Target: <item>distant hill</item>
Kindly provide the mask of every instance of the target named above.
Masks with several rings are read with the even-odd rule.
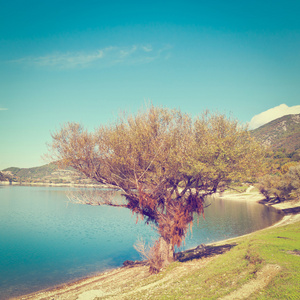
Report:
[[[71,184],[88,184],[95,183],[91,180],[86,178],[78,173],[72,168],[64,169],[59,169],[56,164],[51,163],[39,167],[27,168],[22,168],[12,167],[2,170],[3,175],[9,175],[15,181],[19,182],[40,183]]]
[[[254,137],[264,145],[270,147],[274,150],[284,149],[288,152],[293,152],[300,148],[300,114],[295,114],[293,115],[287,115],[280,118],[274,120],[256,129],[251,132]]]

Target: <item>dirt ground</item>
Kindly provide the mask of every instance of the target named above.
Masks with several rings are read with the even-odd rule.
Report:
[[[137,283],[141,280],[150,277],[148,266],[123,267],[106,272],[93,277],[81,280],[73,283],[67,284],[48,290],[41,291],[33,294],[23,296],[15,299],[30,300],[39,300],[43,299],[52,300],[92,300],[97,297],[104,297],[107,299],[130,299],[131,294],[147,290],[147,294],[152,289],[162,285],[166,287],[170,285],[179,278],[186,275],[192,270],[202,268],[210,262],[227,249],[221,250],[198,259],[183,261],[179,267],[173,269],[165,276],[160,279],[153,282],[145,286],[139,286]],[[280,266],[276,265],[266,265],[259,273],[256,279],[254,279],[229,295],[223,298],[224,300],[233,299],[246,299],[253,292],[266,286],[270,281],[280,270]],[[228,198],[241,201],[245,200],[250,201],[261,201],[261,196],[257,193],[247,193],[235,195],[223,195],[224,199]],[[297,213],[285,215],[282,220],[273,226],[281,226],[300,221],[300,213]],[[300,201],[294,201],[285,203],[273,204],[275,208],[283,210],[290,209],[297,209],[300,205]],[[226,244],[224,241],[218,245]],[[128,280],[129,278],[135,280]]]
[[[18,299],[35,300],[39,299],[72,300],[92,300],[96,297],[107,297],[107,299],[123,299],[127,297],[130,299],[130,295],[147,290],[147,294],[153,289],[162,285],[165,287],[171,285],[179,278],[186,275],[193,270],[202,268],[218,256],[213,256],[207,258],[190,261],[182,263],[180,267],[168,272],[168,275],[145,286],[138,286],[137,282],[150,276],[148,266],[139,266],[131,268],[126,267],[113,270],[94,277],[70,284],[51,290],[37,293],[18,298]],[[135,285],[127,285],[129,278],[134,280]]]

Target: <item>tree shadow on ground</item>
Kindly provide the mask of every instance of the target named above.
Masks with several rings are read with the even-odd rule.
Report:
[[[286,214],[296,214],[300,213],[300,206],[297,207],[285,209],[282,209],[282,211]]]
[[[233,244],[228,244],[217,246],[212,245],[210,246],[201,245],[193,249],[180,252],[176,254],[176,260],[182,262],[184,262],[190,260],[204,258],[213,256],[225,253],[226,252],[237,245],[236,243],[231,243]]]
[[[284,202],[285,201],[281,201],[277,199],[279,198],[273,198],[269,200],[265,199],[258,201],[258,203],[270,206],[272,206],[276,204]],[[300,213],[300,206],[296,206],[298,207],[295,207],[284,209],[279,210],[285,214],[296,214]]]
[[[212,246],[207,246],[203,244],[193,249],[183,251],[175,254],[175,260],[181,262],[189,261],[190,260],[204,258],[222,254],[228,251],[232,248],[238,244],[235,243],[231,243],[233,244],[227,244],[218,246],[210,245]],[[148,261],[133,261],[127,260],[123,262],[123,267],[132,268],[132,267],[149,265]]]
[[[279,203],[282,203],[283,201],[276,197],[273,197],[269,199],[263,199],[257,202],[260,204],[267,205],[271,206]]]

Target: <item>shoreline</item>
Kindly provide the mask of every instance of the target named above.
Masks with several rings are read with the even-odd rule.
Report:
[[[84,188],[95,188],[93,187],[102,188],[106,188],[106,186],[104,185],[91,184],[77,183],[55,183],[35,182],[23,182],[21,183],[17,182],[13,182],[11,183],[7,181],[0,181],[0,186],[24,186],[35,187],[33,186],[42,187],[65,187]]]
[[[111,278],[129,274],[129,270],[135,270],[136,272],[141,274],[141,278],[145,278],[149,276],[148,271],[148,266],[142,266],[139,264],[135,266],[123,266],[116,268],[106,270],[96,275],[89,276],[73,281],[67,282],[42,290],[10,299],[34,300],[45,299],[73,299],[84,300],[95,299],[92,297],[100,297],[106,295],[93,294],[95,286],[99,287],[99,283],[106,278]],[[247,192],[238,194],[226,192],[219,198],[226,200],[243,201],[248,201],[252,203],[257,203],[273,207],[279,211],[283,212],[284,216],[281,220],[270,226],[244,235],[215,242],[207,244],[207,246],[212,245],[216,246],[223,245],[229,242],[233,242],[239,239],[257,232],[271,228],[285,225],[300,221],[300,213],[288,213],[284,210],[295,208],[300,208],[300,201],[290,201],[271,205],[263,202],[264,198],[257,192]],[[204,263],[212,259],[208,257],[202,259]],[[195,250],[197,248],[192,248],[182,252]]]
[[[227,200],[234,201],[248,201],[252,203],[256,203],[270,207],[272,207],[278,211],[278,213],[282,213],[283,215],[282,219],[270,226],[239,236],[218,241],[210,244],[217,245],[221,245],[228,242],[234,241],[241,238],[248,236],[254,233],[273,228],[286,225],[300,221],[300,200],[293,200],[282,202],[275,204],[271,204],[267,202],[259,192],[252,192],[252,195],[244,193],[238,194],[232,194],[228,193],[223,197],[219,197],[227,201]],[[297,208],[298,212],[293,212],[293,208]],[[291,212],[287,211],[291,210]]]

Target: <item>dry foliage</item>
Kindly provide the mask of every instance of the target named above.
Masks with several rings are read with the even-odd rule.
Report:
[[[155,274],[159,272],[161,268],[167,265],[168,259],[162,259],[168,255],[168,245],[164,244],[165,243],[160,243],[160,241],[155,241],[153,246],[146,245],[145,241],[142,239],[140,239],[135,243],[134,248],[135,248],[137,252],[139,252],[141,256],[144,261],[147,261],[150,266],[150,272]]]
[[[261,169],[263,154],[261,147],[251,137],[247,129],[234,120],[229,119],[223,115],[206,113],[194,120],[188,115],[176,110],[172,110],[150,106],[145,112],[141,112],[134,116],[122,117],[117,123],[106,126],[102,126],[93,132],[87,132],[81,125],[74,123],[67,123],[60,130],[52,135],[53,140],[50,149],[52,160],[64,167],[70,166],[101,184],[120,190],[123,196],[123,201],[118,198],[101,196],[97,197],[81,196],[80,200],[87,204],[126,207],[147,223],[155,225],[161,237],[153,249],[158,265],[163,266],[172,260],[175,245],[180,246],[194,217],[194,214],[203,214],[205,205],[205,197],[216,192],[219,186],[223,188],[232,181],[252,178]],[[159,270],[159,266],[152,269]]]

